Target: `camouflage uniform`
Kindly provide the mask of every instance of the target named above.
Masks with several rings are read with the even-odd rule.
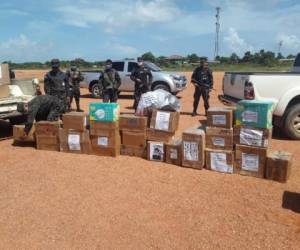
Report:
[[[57,97],[60,101],[61,104],[64,108],[64,112],[66,112],[68,108],[68,104],[67,97],[69,97],[69,83],[67,75],[63,72],[59,70],[52,70],[45,75],[44,82],[44,90],[46,94]]]
[[[132,81],[136,82],[135,83],[134,98],[135,99],[134,104],[134,109],[136,110],[137,107],[140,99],[141,95],[150,91],[150,87],[152,82],[152,78],[153,78],[152,74],[150,70],[144,66],[139,66],[133,70],[130,77]]]
[[[70,99],[69,108],[71,108],[72,102],[74,97],[76,103],[77,111],[81,111],[80,106],[80,82],[84,79],[80,71],[76,69],[77,70],[72,70],[68,70],[67,73],[66,73],[69,80],[70,92]]]
[[[103,102],[117,102],[118,98],[118,90],[121,84],[121,79],[118,72],[114,69],[113,68],[109,69],[106,69],[101,75],[99,80],[101,85],[103,86]]]

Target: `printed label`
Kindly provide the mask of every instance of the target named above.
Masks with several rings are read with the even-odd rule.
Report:
[[[81,150],[80,143],[80,135],[74,134],[69,134],[68,137],[68,142],[69,150],[74,151],[79,151]]]
[[[213,137],[212,140],[214,146],[219,146],[224,147],[225,145],[225,139],[220,137]]]
[[[226,173],[233,173],[233,167],[227,164],[227,157],[226,153],[218,153],[212,152],[210,153],[211,163],[211,169],[215,171]]]
[[[106,146],[107,148],[108,144],[108,137],[98,137],[98,142],[96,143],[100,146]]]
[[[157,143],[150,143],[150,160],[161,161],[165,160],[164,159],[164,145],[160,143],[159,144]]]
[[[184,160],[191,161],[198,161],[199,159],[198,143],[194,142],[183,142],[184,146]]]
[[[169,129],[170,113],[164,112],[159,112],[158,110],[156,117],[155,129],[166,131],[170,130]]]
[[[259,156],[254,154],[250,154],[242,153],[242,170],[244,170],[254,172],[258,172],[259,168]]]
[[[170,151],[170,159],[175,160],[179,159],[178,158],[178,150],[174,148],[171,148]]]
[[[258,123],[258,113],[253,111],[244,111],[242,114],[242,118],[243,122],[249,122]]]
[[[88,126],[87,125],[87,117],[85,115],[84,122],[84,127]]]
[[[253,146],[263,146],[263,132],[258,130],[249,129],[241,128],[240,135],[240,144],[248,145]]]
[[[95,112],[95,116],[99,119],[104,119],[105,117],[105,111],[102,109],[100,109]]]
[[[214,115],[212,116],[213,124],[214,125],[226,125],[226,115]]]

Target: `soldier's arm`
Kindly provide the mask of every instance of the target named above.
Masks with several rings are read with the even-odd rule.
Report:
[[[81,72],[79,72],[79,80],[80,82],[84,80],[84,78]]]
[[[24,132],[28,135],[30,131],[31,130],[36,116],[39,108],[39,105],[30,105],[29,108],[27,118],[27,122],[26,120]]]
[[[131,73],[130,79],[135,82],[136,80],[136,71],[134,68],[133,71]]]
[[[69,78],[66,73],[64,77],[65,88],[67,97],[71,96],[70,95],[70,91]]]
[[[107,87],[105,85],[104,76],[104,72],[101,71],[100,74],[99,80],[99,84],[103,86],[103,88]]]
[[[153,75],[151,71],[149,70],[148,69],[149,83],[150,84],[152,84],[153,79]]]
[[[212,90],[214,83],[213,72],[211,70],[209,71],[210,75],[210,87]]]
[[[197,78],[197,74],[198,68],[196,68],[193,73],[191,78],[191,82],[195,84],[197,83],[197,79],[195,78]]]
[[[50,94],[50,80],[48,76],[48,74],[46,74],[44,78],[44,90],[45,94]]]

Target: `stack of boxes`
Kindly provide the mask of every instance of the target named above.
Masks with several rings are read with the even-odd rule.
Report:
[[[34,124],[30,132],[27,136],[24,136],[24,133],[25,125],[14,125],[13,130],[13,134],[14,142],[15,144],[20,143],[34,143],[35,141],[35,126]]]
[[[126,114],[121,116],[119,121],[120,125],[121,139],[122,143],[121,148],[121,154],[124,155],[140,157],[142,158],[146,158],[147,146],[147,128],[148,118],[143,116],[138,116]]]
[[[119,118],[120,108],[119,104],[115,103],[90,103],[90,131],[91,139],[92,151],[94,155],[116,157],[120,155],[121,140],[119,130]]]
[[[37,149],[39,150],[56,151],[60,151],[59,135],[59,131],[61,126],[61,122],[59,121],[50,122],[48,121],[40,121],[35,124],[35,130]]]
[[[87,116],[85,113],[77,112],[71,112],[63,115],[63,129],[60,129],[59,133],[60,145],[60,151],[63,152],[73,153],[80,154],[91,154],[91,146],[89,132],[87,129]]]
[[[224,108],[209,108],[207,115],[206,140],[206,168],[210,170],[226,173],[234,173],[234,169],[233,134],[233,110]]]

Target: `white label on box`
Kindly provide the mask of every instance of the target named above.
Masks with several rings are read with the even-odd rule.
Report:
[[[179,159],[178,158],[178,150],[174,148],[171,148],[170,151],[170,159],[175,160]]]
[[[170,113],[166,112],[162,112],[158,111],[156,117],[155,129],[166,131],[170,130],[169,129],[170,115]]]
[[[98,137],[98,139],[97,143],[99,146],[103,146],[107,147],[108,145],[108,137]]]
[[[183,142],[184,146],[184,160],[191,161],[198,161],[199,159],[198,143],[194,142],[185,142],[187,141]]]
[[[240,144],[248,145],[253,146],[263,146],[263,132],[258,130],[251,129],[241,128],[240,135]]]
[[[68,140],[69,150],[74,151],[79,151],[81,150],[80,143],[80,135],[74,134],[69,134],[68,136]]]
[[[150,143],[150,160],[159,161],[163,161],[164,159],[164,144],[162,143]]]
[[[2,77],[2,66],[0,64],[0,80]]]
[[[233,167],[227,164],[227,157],[226,153],[220,153],[212,152],[210,153],[211,163],[211,168],[212,170],[224,173],[233,173]]]
[[[259,168],[259,156],[255,154],[250,154],[242,153],[242,170],[244,170],[254,172],[258,172]]]
[[[84,122],[84,127],[88,126],[87,125],[87,117],[85,115]]]
[[[100,109],[96,111],[95,114],[98,119],[104,119],[105,117],[105,110]]]
[[[224,147],[225,145],[225,139],[220,137],[213,137],[212,140],[214,146],[219,146]]]
[[[213,125],[226,125],[226,115],[213,115],[212,117]]]
[[[247,110],[243,112],[242,115],[242,121],[245,122],[249,122],[258,123],[258,113],[253,111],[252,111]]]

